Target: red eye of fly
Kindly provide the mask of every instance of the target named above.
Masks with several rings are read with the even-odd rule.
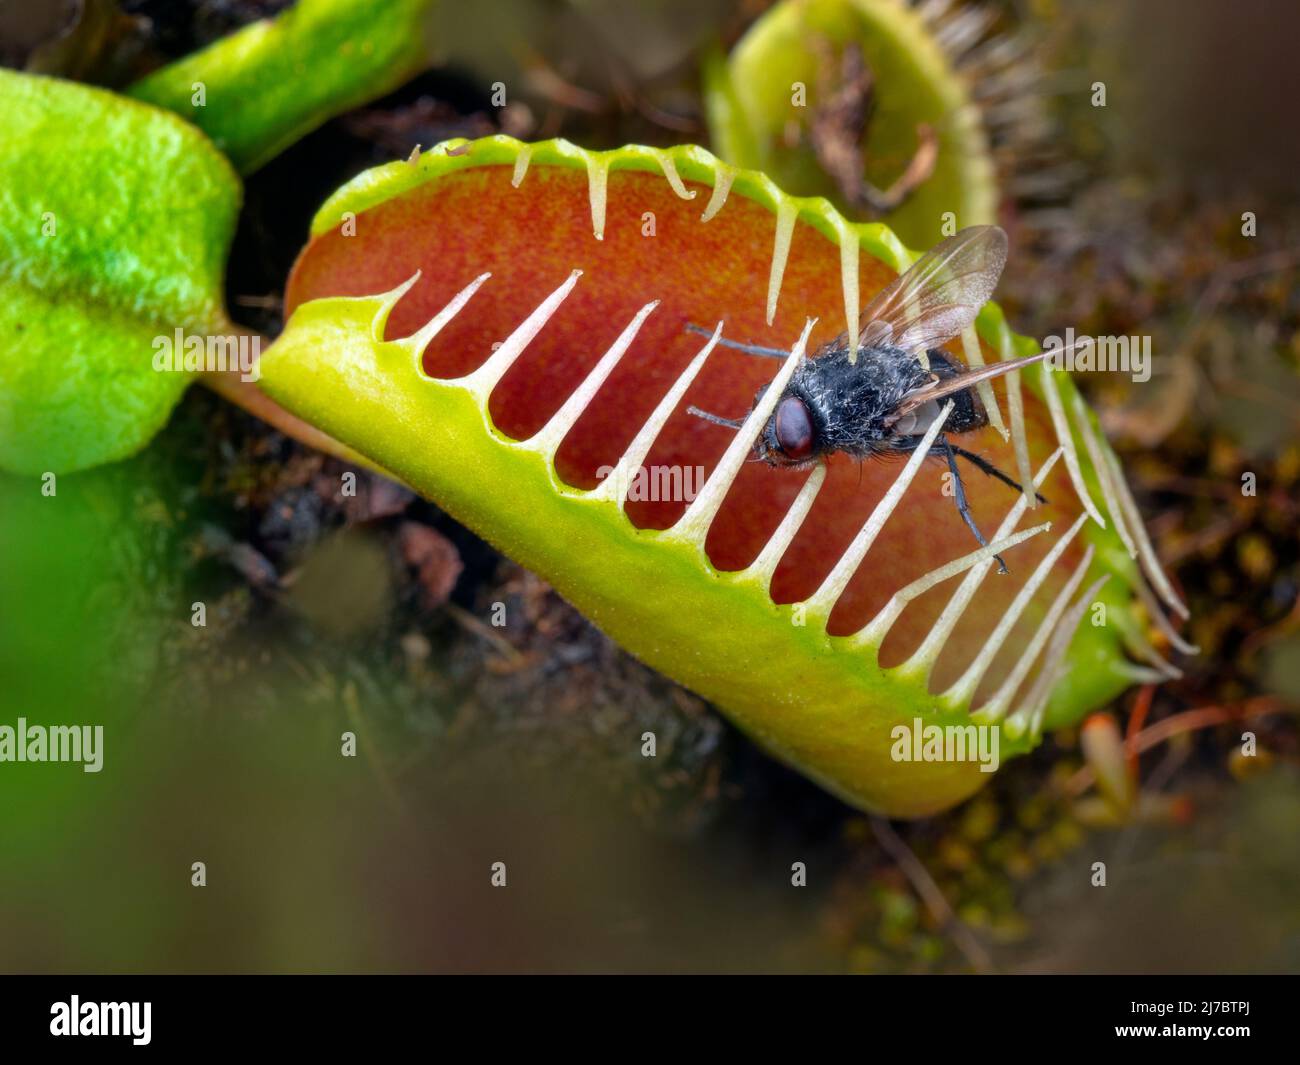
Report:
[[[777,445],[787,458],[794,460],[805,459],[811,455],[813,440],[813,428],[811,418],[807,407],[801,399],[791,396],[782,400],[777,407],[775,418],[775,437]]]

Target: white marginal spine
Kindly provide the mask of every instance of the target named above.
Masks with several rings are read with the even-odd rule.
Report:
[[[766,322],[770,327],[773,323],[798,211],[797,207],[794,203],[783,200],[778,207],[775,226],[774,246],[769,281],[766,311]]]
[[[986,561],[1019,544],[1050,529],[1052,524],[1048,522],[1013,534],[1001,540],[997,540],[965,556],[961,557],[931,571],[896,592],[872,620],[852,638],[855,644],[878,650],[898,617],[912,600],[942,582]]]
[[[1006,375],[1006,385],[1010,422],[1011,439],[1016,460],[1019,480],[1024,489],[1030,509],[1036,508],[1037,500],[1028,487],[1032,474],[1032,467],[1029,455],[1020,372],[1016,370]],[[1010,343],[1010,331],[1003,325],[1002,332],[1001,354],[1003,359],[1014,356]]]
[[[478,369],[456,381],[476,396],[485,410],[491,392],[527,346],[556,312],[576,284],[583,271],[574,269],[563,284],[551,293]]]
[[[722,335],[723,324],[720,320],[712,335],[665,395],[629,445],[619,461],[615,471],[590,493],[593,498],[609,499],[616,502],[621,510],[625,504],[623,487],[641,466],[666,423],[679,405],[686,392],[701,370],[705,362],[717,345]]]
[[[901,675],[917,674],[924,677],[927,682],[936,661],[957,623],[974,597],[978,588],[992,567],[994,561],[991,557],[971,568],[920,645],[909,659],[898,667]],[[994,539],[1004,538],[1013,530],[1023,515],[1027,505],[1023,493],[1013,505],[994,534]],[[1035,488],[1040,486],[1062,455],[1059,447],[1043,465],[1033,482]]]
[[[949,706],[969,706],[985,674],[1034,595],[1089,517],[1082,513],[1041,561],[1017,594],[990,636],[960,678],[939,699]]]
[[[700,222],[707,222],[717,215],[726,203],[735,175],[735,170],[719,162],[714,169],[715,183],[709,200],[701,216]]]
[[[707,533],[731,486],[750,453],[761,430],[771,416],[779,399],[805,352],[808,338],[816,320],[810,318],[782,367],[734,437],[702,489],[676,524],[664,534],[667,539],[694,543],[702,552]]]
[[[851,225],[841,222],[838,232],[840,245],[842,286],[846,317],[846,333],[849,345],[849,360],[851,364],[856,364],[859,329],[859,266],[860,246],[857,234]]]
[[[1114,479],[1100,443],[1093,429],[1081,396],[1075,391],[1072,400],[1073,411],[1091,461],[1096,472],[1104,501],[1120,538],[1131,558],[1136,559],[1138,555],[1137,547],[1127,526],[1121,501],[1114,484]]]
[[[1084,479],[1073,437],[1053,375],[1055,371],[1051,367],[1040,364],[1040,379],[1043,391],[1060,445],[1065,451],[1065,463],[1076,493],[1085,509],[1098,525],[1105,529],[1107,523],[1091,498]]]
[[[1027,728],[1034,737],[1040,734],[1044,713],[1051,692],[1068,671],[1065,661],[1069,646],[1084,614],[1095,596],[1110,578],[1104,574],[1091,584],[1073,605],[1065,611],[1052,635],[1039,674],[1022,704],[1007,720],[1005,726],[1008,735],[1014,738],[1019,737]]]
[[[403,345],[420,357],[432,339],[459,313],[478,290],[491,276],[490,271],[481,274],[454,296],[448,304],[414,334],[403,340]]]
[[[1178,634],[1161,608],[1154,595],[1139,578],[1134,584],[1136,590],[1148,613],[1157,627],[1176,650],[1187,655],[1195,655],[1199,653],[1199,647],[1187,641]]]
[[[770,588],[770,582],[777,566],[805,520],[826,477],[827,469],[825,462],[819,462],[802,486],[790,509],[759,555],[746,571],[748,576],[761,582],[765,589]]]
[[[524,145],[520,150],[515,162],[511,182],[512,186],[516,188],[520,187],[527,172],[532,152],[532,145]]]
[[[973,719],[982,724],[991,724],[999,722],[1005,717],[1012,699],[1028,674],[1035,660],[1083,578],[1094,557],[1094,548],[1089,545],[1078,567],[1058,594],[1013,668],[993,696],[971,714]]]
[[[378,307],[371,321],[371,339],[378,343],[383,343],[386,322],[395,306],[418,281],[422,275],[422,270],[418,270],[405,282],[377,297],[360,297],[364,300],[378,299]]]
[[[627,351],[648,317],[660,303],[656,300],[644,305],[585,378],[539,432],[529,442],[529,446],[545,455],[552,463],[563,440]]]
[[[981,381],[976,384],[977,393],[984,406],[991,426],[1003,437],[1004,441],[1009,439],[1009,433],[1005,425],[990,381]],[[985,366],[985,362],[976,327],[972,324],[960,334],[966,364],[973,368]]]
[[[603,240],[605,227],[607,200],[608,159],[602,154],[587,153],[585,157],[589,181],[589,198],[594,237],[598,242]]]
[[[673,192],[680,198],[689,200],[696,198],[696,190],[686,188],[677,170],[672,156],[667,152],[656,148],[654,155],[661,167],[665,177]]]
[[[1105,457],[1110,468],[1114,485],[1125,515],[1128,520],[1137,543],[1139,559],[1146,574],[1164,602],[1177,614],[1185,619],[1189,616],[1188,610],[1176,594],[1161,566],[1117,459],[1113,452],[1105,451]]]
[[[805,603],[808,613],[826,619],[908,488],[928,455],[929,450],[955,405],[950,399],[943,407],[886,493],[876,505],[865,523],[816,592]]]

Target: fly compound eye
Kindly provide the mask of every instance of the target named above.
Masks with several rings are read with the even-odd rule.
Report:
[[[805,403],[797,397],[791,396],[782,400],[778,405],[775,417],[775,441],[784,456],[792,460],[800,460],[808,458],[812,454],[813,436],[813,427],[809,411]]]

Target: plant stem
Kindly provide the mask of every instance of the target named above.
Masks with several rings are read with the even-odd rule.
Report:
[[[871,829],[878,842],[898,865],[943,931],[951,936],[955,944],[978,973],[989,973],[995,971],[991,956],[970,929],[954,912],[925,866],[884,817],[873,815],[868,819]]]
[[[236,371],[206,372],[199,378],[204,385],[241,409],[272,426],[282,433],[309,447],[352,464],[366,468],[400,484],[401,480],[366,457],[286,410],[250,382],[241,379],[240,372]]]

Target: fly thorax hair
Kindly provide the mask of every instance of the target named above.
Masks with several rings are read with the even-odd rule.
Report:
[[[807,361],[797,370],[790,383],[790,391],[804,400],[810,410],[817,432],[817,448],[820,453],[842,451],[855,457],[868,457],[885,449],[894,432],[887,420],[908,393],[932,380],[915,357],[901,349],[890,347],[861,348],[855,363],[850,363],[847,349],[832,350]]]

